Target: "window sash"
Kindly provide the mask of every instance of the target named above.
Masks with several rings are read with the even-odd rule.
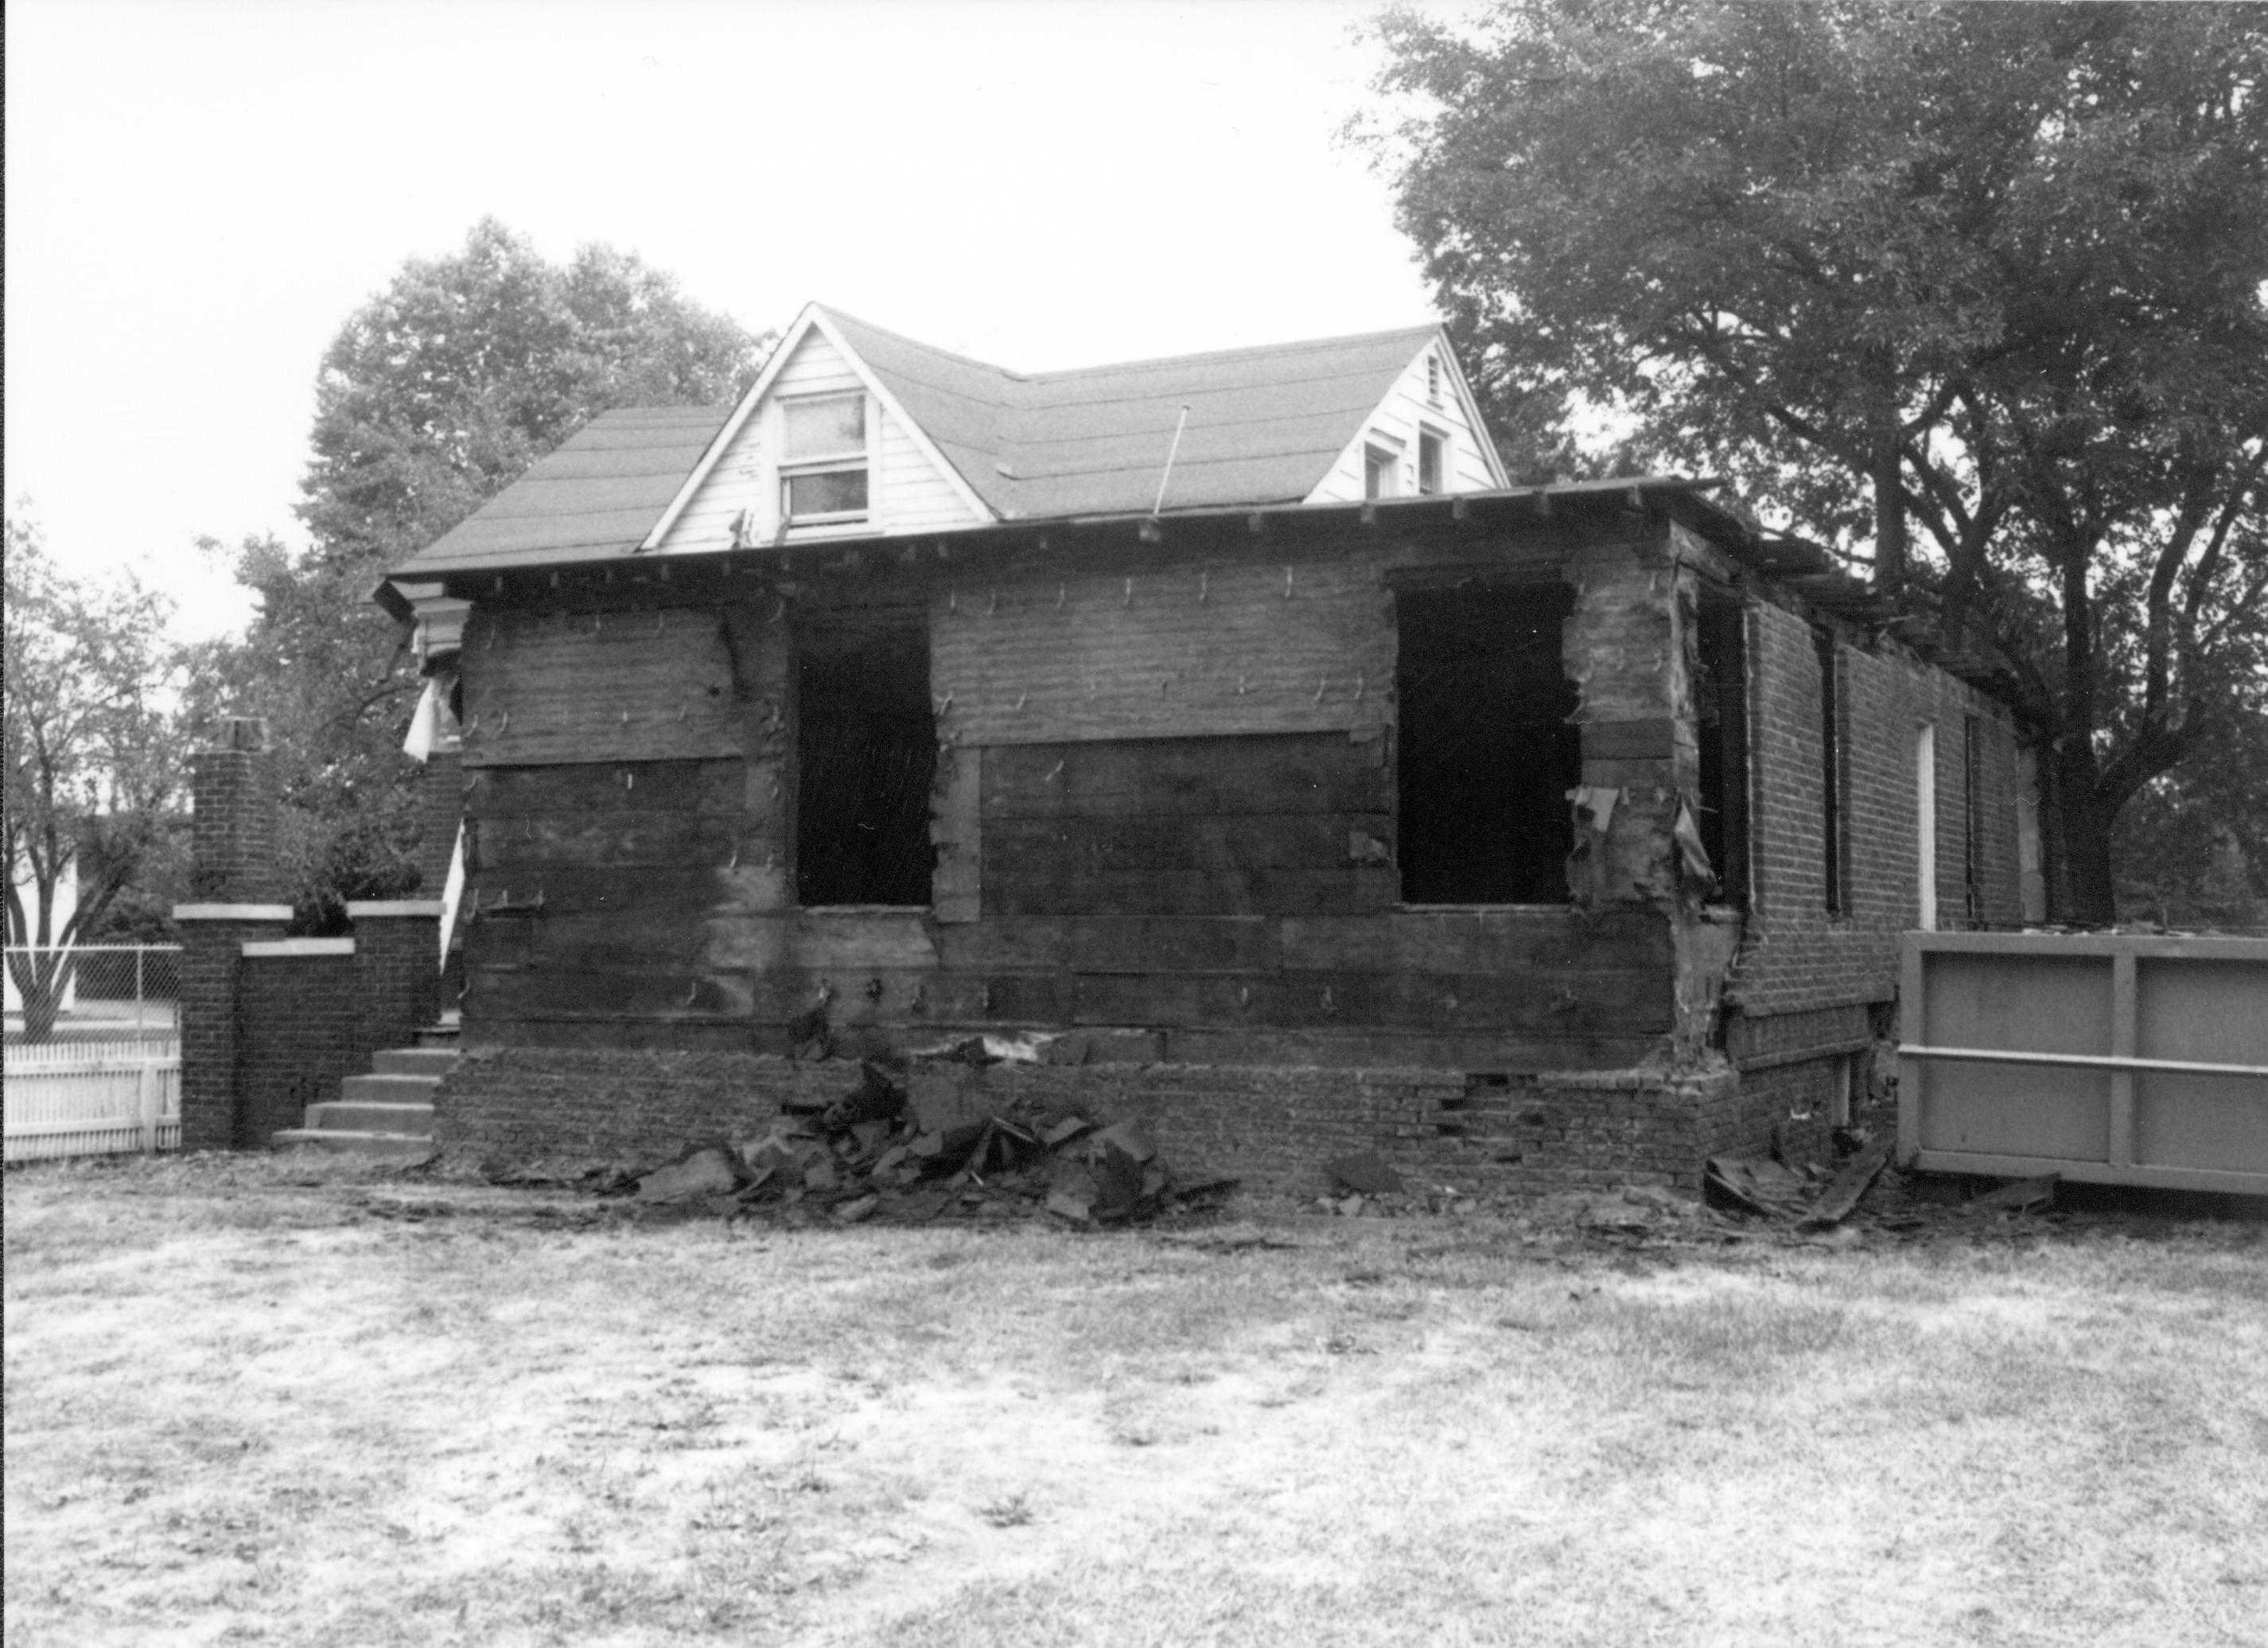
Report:
[[[862,466],[811,470],[782,476],[782,508],[788,521],[806,521],[816,518],[864,515],[869,509],[868,471]]]
[[[784,462],[795,462],[863,456],[866,449],[865,398],[862,393],[782,402]]]

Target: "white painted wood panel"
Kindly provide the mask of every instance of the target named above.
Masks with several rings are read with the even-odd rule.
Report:
[[[849,360],[824,334],[814,329],[806,335],[776,377],[763,402],[753,410],[670,530],[661,547],[666,552],[725,549],[731,545],[733,521],[749,511],[755,542],[770,543],[779,531],[778,454],[780,450],[780,399],[863,389],[863,381]],[[827,537],[926,532],[974,524],[978,518],[900,423],[871,395],[868,400],[870,515],[867,521],[798,528],[789,541],[807,542]]]
[[[1444,468],[1444,492],[1489,490],[1499,484],[1483,447],[1487,438],[1468,415],[1458,391],[1455,372],[1443,346],[1434,343],[1421,350],[1382,399],[1380,405],[1305,501],[1311,503],[1361,502],[1365,496],[1363,454],[1366,443],[1382,435],[1381,446],[1399,449],[1401,472],[1395,496],[1418,495],[1418,442],[1421,431],[1430,430],[1447,437],[1449,448]],[[1441,362],[1439,400],[1428,397],[1427,357],[1438,356]]]

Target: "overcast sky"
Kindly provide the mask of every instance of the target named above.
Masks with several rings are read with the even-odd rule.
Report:
[[[404,0],[324,4],[16,0],[6,12],[5,485],[11,515],[25,499],[55,554],[76,567],[133,565],[180,598],[185,634],[239,624],[249,608],[192,542],[273,532],[302,543],[291,510],[306,460],[317,359],[342,322],[409,257],[450,253],[482,214],[494,214],[556,260],[593,240],[633,250],[753,330],[783,326],[813,298],[924,340],[1018,369],[1042,369],[1418,323],[1432,314],[1384,183],[1334,134],[1366,99],[1377,48],[1351,36],[1377,3],[816,5]]]

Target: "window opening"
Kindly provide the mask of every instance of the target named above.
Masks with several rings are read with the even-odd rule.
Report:
[[[1403,898],[1407,903],[1565,903],[1570,898],[1565,866],[1574,839],[1566,792],[1582,782],[1580,733],[1570,721],[1579,700],[1562,664],[1562,628],[1572,608],[1572,589],[1556,584],[1401,592],[1396,596],[1399,845]]]
[[[931,898],[930,804],[936,756],[925,612],[864,610],[814,613],[797,623],[797,714],[796,877],[798,903],[806,907],[841,905],[927,905]]]
[[[1364,495],[1366,500],[1396,496],[1398,492],[1399,454],[1381,447],[1368,444],[1364,448]]]
[[[782,511],[786,520],[850,519],[864,515],[869,507],[865,403],[863,393],[782,402]]]
[[[1823,891],[1824,909],[1830,914],[1842,913],[1845,907],[1843,844],[1842,769],[1840,713],[1835,638],[1830,632],[1820,631],[1814,637],[1819,670],[1822,740]]]
[[[1431,431],[1422,431],[1418,441],[1418,489],[1420,493],[1429,495],[1440,493],[1443,489],[1445,439],[1440,434]]]
[[[1704,599],[1699,614],[1695,700],[1700,768],[1700,828],[1704,846],[1720,879],[1716,898],[1736,905],[1745,905],[1749,860],[1748,778],[1744,621],[1738,601]]]

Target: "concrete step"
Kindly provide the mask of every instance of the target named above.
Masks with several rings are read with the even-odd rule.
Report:
[[[455,1049],[459,1046],[460,1026],[453,1015],[446,1015],[443,1023],[417,1031],[417,1044],[420,1047]]]
[[[430,1137],[395,1134],[299,1128],[279,1131],[272,1135],[271,1143],[276,1149],[312,1148],[332,1153],[379,1157],[408,1162],[423,1161],[434,1154],[435,1145]]]
[[[431,1138],[432,1128],[433,1108],[427,1104],[331,1101],[307,1105],[304,1131],[337,1131],[395,1134]]]
[[[438,1077],[446,1075],[457,1063],[460,1054],[454,1046],[417,1046],[377,1051],[372,1056],[372,1070],[375,1074]]]
[[[342,1101],[358,1103],[430,1105],[441,1084],[438,1075],[359,1075],[342,1077],[339,1097]]]

